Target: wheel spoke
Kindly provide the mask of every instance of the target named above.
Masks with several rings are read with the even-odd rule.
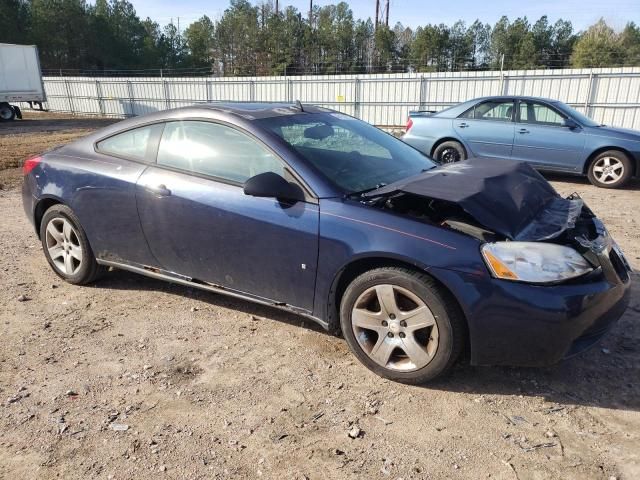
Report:
[[[605,157],[603,160],[603,163],[605,167],[609,167],[610,165],[610,159],[609,157]]]
[[[428,307],[424,306],[421,306],[408,312],[402,312],[400,318],[407,324],[406,329],[409,331],[413,331],[432,326],[435,322],[433,315]]]
[[[383,366],[386,366],[394,349],[397,345],[397,342],[390,338],[386,336],[381,335],[369,355],[378,363]]]
[[[621,163],[617,163],[612,166],[612,171],[614,171],[614,172],[623,168],[623,165]]]
[[[594,166],[593,171],[597,173],[602,173],[604,170],[604,166],[599,165],[595,165],[597,166]]]
[[[65,273],[69,275],[73,274],[75,269],[74,267],[73,258],[69,253],[65,253],[64,256],[64,261]]]
[[[405,352],[409,358],[417,368],[427,364],[430,360],[430,356],[427,352],[415,339],[414,335],[410,335],[402,339],[402,345],[401,347]]]
[[[50,222],[47,226],[46,232],[47,230],[47,232],[53,240],[55,240],[56,244],[62,243],[63,239],[63,233],[56,228],[53,222]]]
[[[63,247],[56,245],[48,249],[51,259],[54,260],[62,256],[64,256],[65,252]]]
[[[357,327],[372,330],[378,331],[382,329],[386,329],[382,325],[383,318],[381,312],[371,312],[371,311],[359,308],[355,308],[352,313],[352,323]]]
[[[395,294],[392,285],[381,285],[376,287],[376,293],[381,309],[382,316],[389,317],[390,314],[397,315],[398,310],[395,298]]]
[[[79,262],[81,262],[83,258],[82,249],[81,247],[74,245],[72,245],[70,249],[69,254]]]
[[[63,235],[65,240],[70,241],[72,236],[73,229],[71,225],[67,220],[63,220]]]

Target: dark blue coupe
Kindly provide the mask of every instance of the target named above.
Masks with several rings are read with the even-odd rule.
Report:
[[[407,144],[359,120],[334,111],[298,104],[209,104],[167,111],[123,121],[25,162],[23,196],[25,210],[41,240],[46,258],[57,275],[74,284],[91,283],[110,266],[160,279],[287,309],[311,318],[332,332],[341,332],[358,359],[377,374],[402,382],[423,383],[446,371],[467,349],[471,364],[550,365],[597,342],[626,310],[629,298],[629,265],[606,229],[577,195],[562,199],[542,177],[526,164],[501,160],[470,160],[441,167]]]

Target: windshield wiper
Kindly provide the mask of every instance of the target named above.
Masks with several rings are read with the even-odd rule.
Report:
[[[378,189],[386,186],[388,184],[384,183],[380,183],[376,185],[376,186],[359,191],[349,193],[344,196],[351,198],[354,197],[359,197],[365,194]]]

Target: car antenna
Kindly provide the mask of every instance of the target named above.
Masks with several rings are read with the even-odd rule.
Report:
[[[304,112],[304,109],[302,104],[300,100],[295,100],[296,108],[300,110],[302,112]]]

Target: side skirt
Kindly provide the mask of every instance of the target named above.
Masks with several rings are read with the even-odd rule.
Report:
[[[152,278],[191,287],[240,299],[285,310],[305,317],[317,323],[327,331],[329,327],[328,322],[312,315],[308,311],[283,303],[231,290],[221,286],[197,280],[186,276],[152,267],[133,265],[101,259],[96,259],[97,263],[104,266],[125,270]]]

